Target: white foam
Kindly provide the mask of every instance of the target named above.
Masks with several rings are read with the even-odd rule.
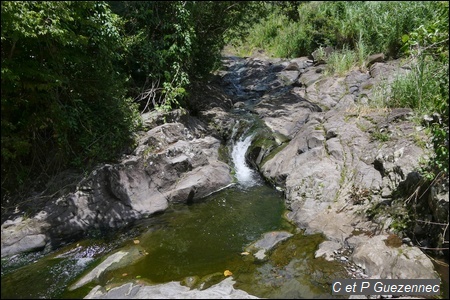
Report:
[[[240,184],[247,187],[257,185],[258,183],[258,174],[252,169],[248,165],[246,161],[245,156],[246,152],[251,144],[253,137],[252,135],[245,137],[245,140],[242,136],[234,145],[232,151],[232,158],[236,173],[236,178]]]

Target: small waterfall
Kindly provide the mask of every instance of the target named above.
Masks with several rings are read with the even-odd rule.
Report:
[[[253,138],[252,134],[246,137],[242,136],[233,146],[232,153],[232,158],[236,173],[237,180],[242,186],[249,187],[254,186],[260,184],[259,179],[259,175],[252,169],[248,165],[246,161],[245,156],[247,150],[251,144]]]

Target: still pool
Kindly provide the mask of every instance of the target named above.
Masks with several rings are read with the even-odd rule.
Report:
[[[245,188],[237,185],[224,189],[190,205],[174,205],[163,213],[135,223],[132,227],[122,231],[90,238],[61,248],[54,252],[44,255],[36,254],[25,254],[2,260],[2,298],[83,298],[94,287],[99,284],[108,287],[119,285],[132,280],[137,280],[150,284],[155,284],[176,281],[197,283],[196,288],[201,282],[205,288],[224,279],[224,271],[229,269],[236,282],[236,287],[244,290],[256,296],[273,298],[324,297],[328,294],[330,281],[335,277],[344,275],[343,270],[339,264],[327,262],[313,257],[319,243],[323,241],[323,237],[319,235],[306,236],[299,232],[283,217],[285,210],[283,199],[280,193],[266,185],[262,184]],[[131,260],[126,265],[104,273],[95,280],[70,292],[69,287],[100,263],[110,254],[120,249],[128,249],[138,246],[142,255]],[[264,233],[279,230],[289,231],[295,235],[274,249],[266,261],[257,261],[250,256],[245,256],[241,254],[249,244],[259,239]]]

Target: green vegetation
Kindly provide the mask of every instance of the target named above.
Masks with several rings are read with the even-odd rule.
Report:
[[[3,1],[1,5],[2,26],[1,31],[1,58],[2,62],[1,103],[2,209],[8,205],[3,200],[18,191],[24,191],[33,181],[40,190],[51,176],[67,168],[88,170],[91,166],[101,161],[112,161],[133,142],[131,136],[140,126],[139,112],[154,109],[170,110],[182,106],[189,109],[189,103],[185,101],[192,82],[206,78],[209,72],[217,66],[220,56],[220,51],[229,39],[244,34],[247,27],[260,17],[262,5],[256,2],[212,1],[192,2],[166,1],[65,1],[61,2],[45,1]]]
[[[449,152],[448,148],[449,134],[448,120],[449,112],[449,48],[449,3],[442,1],[416,2],[398,1],[337,1],[327,2],[313,1],[307,2],[295,1],[291,5],[271,3],[266,4],[271,13],[259,23],[255,25],[251,35],[243,42],[237,40],[234,44],[238,52],[252,53],[256,49],[263,49],[269,56],[291,58],[301,56],[309,56],[318,49],[316,59],[325,61],[326,74],[344,76],[350,69],[368,70],[368,57],[373,54],[383,53],[386,59],[401,59],[402,65],[411,70],[393,82],[365,88],[372,89],[374,97],[370,98],[367,106],[360,105],[360,111],[373,108],[386,110],[402,107],[411,108],[414,112],[417,125],[426,127],[424,132],[431,133],[434,153],[419,171],[423,177],[419,183],[421,190],[427,190],[431,185],[448,180]],[[389,214],[393,221],[390,226],[395,232],[413,234],[415,224],[425,214],[429,213],[426,197],[420,198],[411,191],[395,192],[392,206],[375,205],[365,213],[371,218]],[[442,245],[444,233],[441,228],[429,230],[437,246]],[[384,142],[389,140],[389,134],[373,132],[372,138]],[[324,47],[332,47],[335,51],[326,57]],[[415,209],[418,205],[424,207],[419,211]],[[345,168],[340,174],[345,178]],[[412,205],[411,198],[415,199]]]
[[[296,5],[289,5],[273,3],[266,4],[270,14],[252,29],[252,33],[243,43],[235,42],[236,46],[247,44],[248,49],[261,48],[276,57],[292,57],[309,55],[319,47],[332,46],[336,49],[340,50],[346,47],[359,52],[374,53],[384,52],[389,57],[397,57],[401,54],[399,51],[402,45],[402,35],[407,34],[424,24],[441,17],[440,12],[447,3],[437,1],[423,2],[392,1],[388,2],[376,1],[335,1],[331,2],[313,1],[308,2],[294,1]],[[292,14],[296,9],[296,15]]]
[[[130,134],[138,125],[136,112],[129,99],[124,97],[126,76],[117,68],[123,43],[119,30],[120,20],[117,15],[112,14],[107,5],[101,2],[6,2],[1,5],[2,28],[1,41],[2,45],[1,116],[2,196],[11,188],[19,187],[30,179],[39,176],[46,177],[69,166],[80,167],[93,161],[110,159],[130,142]]]
[[[131,134],[140,128],[139,112],[156,109],[169,110],[177,108],[195,109],[189,102],[190,89],[199,81],[208,79],[210,72],[219,66],[220,50],[228,43],[232,43],[241,53],[261,49],[276,57],[309,56],[314,50],[330,46],[336,51],[326,58],[326,72],[341,75],[354,67],[366,71],[368,55],[383,52],[387,59],[402,58],[412,71],[392,83],[390,95],[381,94],[376,104],[382,108],[411,107],[422,121],[424,115],[435,116],[434,121],[427,125],[432,134],[435,154],[423,172],[430,180],[442,173],[448,175],[448,2],[437,1],[417,2],[396,1],[320,2],[288,1],[274,2],[202,1],[198,2],[162,1],[25,2],[3,1],[1,6],[2,28],[2,64],[1,99],[2,207],[9,206],[3,201],[10,194],[28,187],[31,181],[40,180],[40,186],[53,175],[66,168],[87,169],[101,161],[112,161],[132,143]],[[385,141],[386,134],[373,137]],[[381,87],[371,87],[375,91],[388,90]]]
[[[448,175],[448,92],[449,88],[448,55],[448,33],[449,19],[448,2],[439,1],[421,2],[393,1],[388,2],[376,1],[337,1],[329,2],[313,1],[308,2],[296,1],[290,4],[269,2],[265,5],[272,12],[254,27],[250,36],[244,41],[235,41],[234,45],[239,50],[250,52],[255,49],[262,49],[272,56],[285,57],[309,56],[313,51],[323,49],[329,45],[336,50],[327,57],[323,57],[326,63],[326,73],[344,75],[347,71],[356,68],[365,71],[369,54],[384,53],[387,59],[401,58],[410,65],[411,71],[406,76],[398,78],[391,86],[392,90],[391,94],[387,95],[384,88],[380,87],[383,92],[377,100],[377,105],[384,108],[407,107],[414,109],[419,119],[426,114],[430,116],[437,113],[439,117],[430,125],[433,136],[435,155],[430,161],[430,171],[426,173],[430,179],[441,171]],[[380,135],[375,138],[385,141],[386,135]]]
[[[229,39],[241,36],[247,27],[254,22],[262,12],[258,3],[252,2],[214,1],[187,2],[181,1],[110,1],[111,9],[120,16],[124,24],[124,37],[126,48],[124,54],[124,60],[126,72],[130,77],[128,89],[129,95],[134,97],[144,111],[150,108],[169,110],[182,106],[189,107],[189,103],[185,101],[188,94],[189,85],[194,81],[207,77],[210,71],[218,67],[220,62],[220,51]]]

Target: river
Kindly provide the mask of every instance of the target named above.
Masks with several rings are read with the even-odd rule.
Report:
[[[2,259],[2,298],[83,298],[95,285],[114,286],[133,280],[154,284],[176,281],[196,280],[210,285],[224,279],[224,271],[229,269],[236,281],[236,287],[259,297],[277,298],[320,297],[329,295],[330,279],[344,270],[337,264],[313,258],[314,251],[323,239],[321,235],[304,236],[284,218],[285,208],[282,194],[266,184],[257,172],[249,168],[244,159],[253,135],[245,135],[231,144],[231,157],[237,180],[235,184],[190,205],[179,204],[173,205],[163,213],[136,222],[131,226],[115,232],[91,232],[89,238],[69,244],[51,253],[33,253],[17,255],[9,259]],[[81,277],[100,263],[104,258],[120,249],[129,249],[138,244],[144,257],[117,269],[106,272],[96,280],[72,291],[68,288]],[[242,254],[247,246],[260,238],[264,233],[273,231],[287,231],[295,235],[274,250],[268,260],[260,261]]]

